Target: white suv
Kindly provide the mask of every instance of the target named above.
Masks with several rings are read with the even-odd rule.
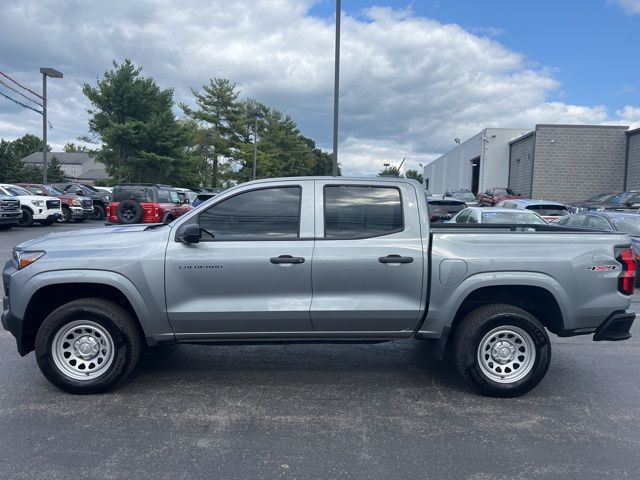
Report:
[[[10,184],[0,184],[0,194],[16,197],[20,200],[21,207],[23,215],[20,221],[20,226],[31,226],[35,221],[44,225],[49,225],[61,218],[62,214],[60,201],[57,197],[39,196],[35,195],[21,187]]]

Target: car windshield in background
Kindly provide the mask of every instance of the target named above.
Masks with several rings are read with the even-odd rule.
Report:
[[[495,224],[545,224],[548,222],[531,212],[510,212],[493,211],[489,212],[482,212],[482,223]]]
[[[120,202],[126,200],[135,200],[139,202],[154,202],[153,193],[150,189],[142,188],[115,188],[113,194],[113,201]]]
[[[605,202],[609,201],[616,196],[618,195],[609,193],[607,194],[599,194],[592,197],[587,200],[587,202]]]
[[[494,196],[508,196],[506,195],[514,196],[514,192],[510,189],[494,189]]]
[[[453,215],[461,211],[467,207],[464,203],[447,201],[445,200],[441,200],[439,201],[430,201],[428,204],[428,208],[430,216],[439,215]]]
[[[634,193],[624,192],[614,196],[614,197],[610,199],[610,203],[618,205],[624,204],[630,202],[632,198],[637,197],[638,197],[638,194]]]
[[[476,199],[474,195],[470,192],[452,192],[452,197],[459,200],[467,202],[468,201],[475,201]]]
[[[565,208],[560,206],[548,205],[532,205],[526,208],[529,210],[531,210],[541,216],[564,216],[569,215],[569,211]]]
[[[48,186],[47,189],[51,194],[57,196],[66,194],[63,191],[53,186]]]
[[[614,216],[610,217],[610,221],[614,226],[617,231],[622,232],[635,237],[640,237],[640,217],[626,216]]]
[[[16,186],[12,186],[10,187],[6,187],[6,188],[12,195],[17,196],[25,195],[28,196],[32,196],[33,194],[25,189]]]

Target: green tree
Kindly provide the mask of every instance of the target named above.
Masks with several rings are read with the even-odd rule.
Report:
[[[97,153],[96,159],[105,164],[108,173],[118,181],[172,182],[175,174],[180,169],[188,139],[187,133],[184,128],[176,119],[172,110],[173,102],[173,89],[161,89],[152,78],[141,77],[141,69],[127,59],[121,64],[113,61],[113,69],[105,72],[103,78],[97,80],[96,86],[84,84],[83,92],[92,104],[90,111],[89,130],[101,140],[103,146]]]
[[[90,152],[90,149],[85,146],[81,145],[76,145],[76,144],[72,142],[67,142],[63,148],[64,152],[69,153],[88,152],[86,153]]]
[[[25,157],[33,153],[42,151],[42,140],[34,135],[28,134],[13,141],[0,140],[0,181],[5,183],[30,182],[41,181],[42,177],[42,172],[41,168],[35,165],[25,165],[21,160]]]
[[[401,176],[398,167],[394,166],[388,166],[390,167],[386,167],[378,173],[378,176],[382,176],[399,177]]]
[[[58,159],[54,155],[48,164],[47,169],[47,178],[48,182],[54,183],[63,182],[65,181],[65,174],[62,168]]]
[[[417,180],[419,183],[423,184],[423,175],[416,170],[407,170],[406,173],[406,178],[413,179]]]
[[[242,124],[243,114],[242,104],[238,100],[239,92],[234,83],[227,79],[215,77],[210,79],[208,85],[203,85],[201,93],[192,87],[191,91],[195,98],[197,109],[192,108],[184,103],[179,105],[187,117],[196,121],[205,131],[210,133],[203,136],[200,149],[208,163],[210,158],[211,186],[217,187],[220,179],[220,164],[222,160],[232,161],[242,142],[239,130]]]

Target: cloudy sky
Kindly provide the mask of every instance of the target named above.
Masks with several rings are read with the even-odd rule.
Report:
[[[600,123],[640,126],[640,62],[636,59],[640,38],[640,0],[539,0],[535,3],[494,0],[343,0],[340,132],[340,161],[346,174],[370,174],[379,171],[384,163],[398,164],[404,156],[410,169],[452,148],[454,137],[465,139],[485,127],[532,127],[537,123]],[[39,66],[51,66],[64,72],[64,80],[49,80],[50,143],[55,149],[87,133],[88,105],[81,92],[82,83],[93,83],[115,59],[131,58],[163,87],[174,87],[176,101],[192,102],[188,87],[199,87],[214,75],[229,78],[248,96],[291,114],[305,134],[329,152],[331,148],[335,0],[133,0],[23,0],[4,5],[0,21],[0,70],[39,93],[41,86]],[[11,139],[30,133],[41,135],[41,116],[0,97],[0,138]],[[0,83],[0,92],[25,100]]]

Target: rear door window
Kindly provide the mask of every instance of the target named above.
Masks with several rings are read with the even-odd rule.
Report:
[[[602,230],[606,230],[610,231],[612,230],[610,226],[608,221],[601,217],[595,216],[589,216],[587,222],[587,227]]]
[[[325,238],[332,239],[354,239],[381,236],[399,232],[404,229],[401,195],[399,190],[394,187],[340,185],[338,186],[324,186],[324,216]]]

